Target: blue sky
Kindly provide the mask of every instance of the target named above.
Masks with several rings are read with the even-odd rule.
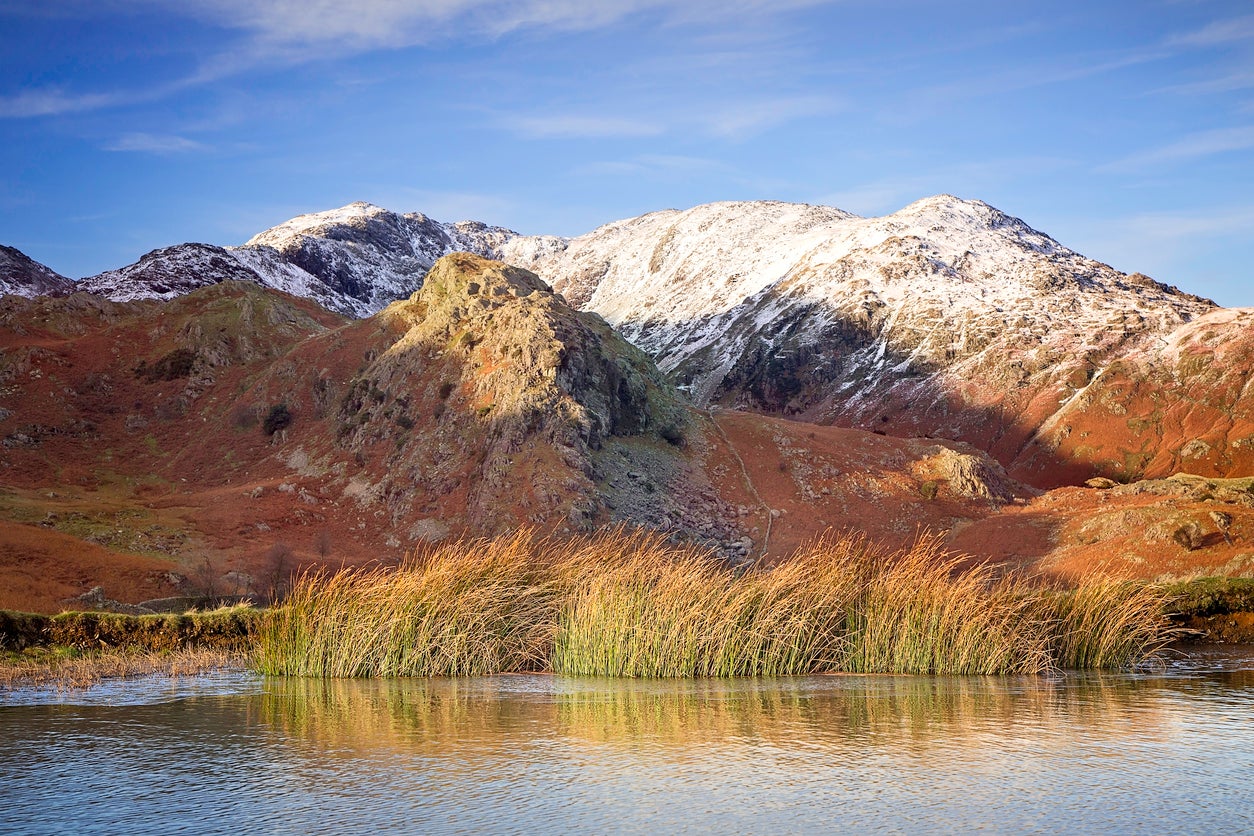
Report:
[[[190,240],[231,245],[296,214],[367,200],[397,211],[422,211],[440,220],[478,219],[530,233],[578,234],[620,217],[726,199],[772,199],[831,204],[863,215],[885,214],[940,191],[985,200],[1090,256],[1233,305],[1254,305],[1254,7],[1247,1],[1013,3],[766,0],[356,0],[0,0],[0,239],[72,278],[127,264],[151,248]]]

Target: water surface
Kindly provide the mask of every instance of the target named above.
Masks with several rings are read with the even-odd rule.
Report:
[[[263,678],[238,672],[175,680],[159,678],[108,684],[84,691],[25,690],[0,695],[0,831],[11,833],[571,832],[956,832],[1247,832],[1254,827],[1254,657],[1216,651],[1139,674],[1037,678],[834,676],[747,680],[654,681],[505,676],[454,680],[332,681]]]

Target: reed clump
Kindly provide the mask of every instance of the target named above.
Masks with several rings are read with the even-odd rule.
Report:
[[[896,552],[876,548],[863,539],[826,537],[816,540],[779,565],[735,570],[695,547],[675,545],[652,534],[617,529],[580,539],[558,541],[524,532],[507,538],[459,542],[427,548],[400,567],[306,575],[297,583],[286,605],[269,613],[258,630],[255,665],[265,673],[330,677],[462,675],[523,671],[635,677],[759,676],[835,672],[878,672],[952,674],[1035,674],[1057,669],[1122,667],[1141,661],[1168,639],[1162,593],[1151,587],[1094,580],[1066,593],[998,574],[990,567],[960,569],[960,558],[946,553],[936,538],[922,537],[911,548]]]
[[[545,554],[530,547],[531,536],[524,534],[512,538],[442,546],[423,553],[398,569],[347,570],[331,574],[308,574],[297,581],[284,606],[271,612],[259,632],[255,653],[257,669],[267,673],[332,677],[466,675],[544,669],[560,595],[553,569],[544,563]]]

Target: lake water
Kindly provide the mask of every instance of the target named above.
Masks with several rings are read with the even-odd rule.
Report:
[[[0,694],[0,833],[652,832],[1096,832],[1213,833],[1254,831],[1254,656],[1248,650],[1191,656],[1149,673],[1049,679],[853,676],[717,681],[632,681],[508,675],[461,680],[323,681],[270,679],[237,672],[181,679],[144,679],[67,692],[28,690]]]

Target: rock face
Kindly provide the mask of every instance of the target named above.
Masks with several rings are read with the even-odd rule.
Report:
[[[420,287],[425,274],[441,256],[454,252],[468,252],[491,257],[503,241],[516,235],[513,231],[469,221],[442,225],[420,213],[397,214],[360,201],[333,211],[303,215],[252,237],[240,251],[264,247],[276,252],[283,261],[319,279],[333,292],[356,302],[361,315],[373,314],[394,300],[406,298]]]
[[[47,296],[63,296],[73,292],[75,288],[74,282],[30,258],[20,251],[12,247],[0,246],[0,295],[9,294],[28,297]]]
[[[1078,379],[1050,419],[1044,423],[1018,457],[1018,470],[1026,475],[1047,471],[1051,462],[1066,461],[1076,470],[1087,469],[1122,481],[1184,472],[1210,477],[1254,475],[1254,309],[1216,309],[1166,334],[1147,338]]]

